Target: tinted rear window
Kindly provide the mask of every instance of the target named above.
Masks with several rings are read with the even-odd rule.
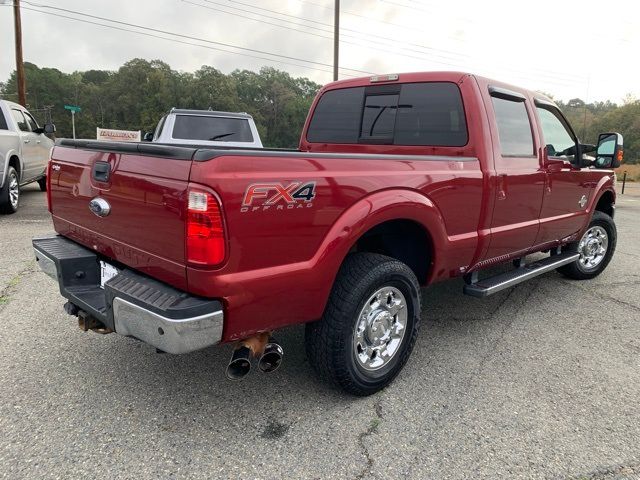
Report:
[[[408,84],[362,87],[328,91],[320,99],[314,111],[307,135],[308,142],[325,143],[368,143],[406,145],[462,146],[467,143],[468,137],[463,105],[459,88],[452,82],[429,82]]]
[[[0,110],[0,130],[8,130],[8,127],[7,122],[1,109]]]
[[[177,115],[175,121],[172,138],[179,139],[231,142],[253,142],[253,138],[248,120],[244,119],[220,117],[212,117],[192,115]]]

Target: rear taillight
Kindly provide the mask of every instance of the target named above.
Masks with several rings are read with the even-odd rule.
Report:
[[[218,265],[225,259],[225,246],[224,229],[221,209],[218,201],[214,195],[208,192],[196,189],[189,189],[188,200],[186,230],[186,254],[188,263],[199,265]]]
[[[46,172],[46,198],[48,211],[52,214],[52,205],[51,196],[52,194],[51,189],[52,157],[53,148],[51,148],[49,152],[49,159],[47,163]]]

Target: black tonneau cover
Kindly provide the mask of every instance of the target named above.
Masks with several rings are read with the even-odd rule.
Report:
[[[205,161],[227,153],[232,154],[239,151],[246,154],[252,152],[277,152],[281,153],[290,152],[299,152],[299,150],[291,149],[245,147],[216,147],[197,145],[174,145],[161,143],[143,142],[123,142],[101,141],[86,139],[57,139],[56,146],[102,151],[145,155],[169,158],[179,160]]]

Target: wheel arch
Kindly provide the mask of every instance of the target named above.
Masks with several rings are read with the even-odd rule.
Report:
[[[414,273],[420,284],[427,283],[428,274],[432,266],[432,260],[434,256],[433,243],[430,233],[424,225],[412,219],[399,218],[392,220],[388,220],[371,227],[356,240],[350,252],[365,252],[382,254],[400,261],[408,266]]]
[[[445,251],[449,240],[445,229],[443,217],[434,203],[426,196],[420,192],[408,189],[389,189],[368,195],[346,210],[334,224],[326,236],[315,257],[317,264],[322,258],[328,286],[326,293],[327,297],[341,266],[349,253],[357,251],[365,251],[384,254],[402,261],[410,266],[422,284],[428,283],[438,260],[437,251]],[[407,235],[407,241],[397,241],[401,234]],[[403,252],[402,246],[412,247],[411,252]],[[420,240],[425,240],[427,245],[419,245]],[[412,235],[418,235],[417,241]]]
[[[4,157],[6,160],[4,163],[4,170],[1,172],[2,174],[0,185],[2,187],[6,178],[9,166],[13,166],[17,171],[20,182],[22,174],[23,169],[22,160],[19,154],[15,149],[10,149]]]
[[[602,191],[595,202],[594,211],[600,211],[608,215],[613,218],[615,211],[615,203],[616,197],[614,191],[609,189],[605,189],[607,190]]]

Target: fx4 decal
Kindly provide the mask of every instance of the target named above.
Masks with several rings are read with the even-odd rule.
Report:
[[[248,186],[245,192],[241,208],[241,212],[257,211],[264,211],[272,208],[276,210],[289,210],[297,208],[309,208],[313,206],[312,202],[316,195],[316,182],[304,182],[296,181],[287,185],[279,183],[255,183]]]

